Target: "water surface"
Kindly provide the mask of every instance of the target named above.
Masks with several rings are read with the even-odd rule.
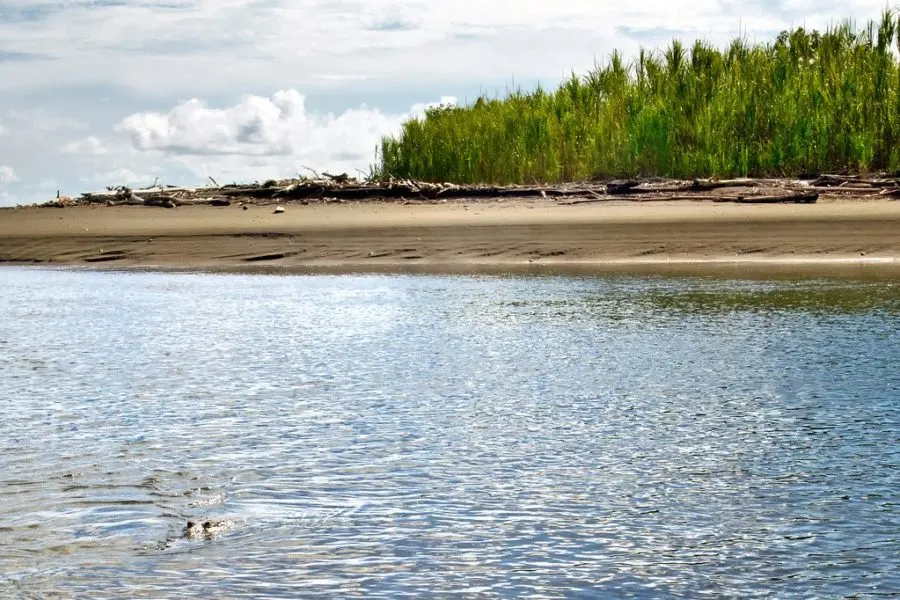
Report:
[[[900,592],[900,286],[890,283],[732,281],[637,277],[268,276],[91,272],[7,268],[0,271],[0,591],[3,597],[422,597],[870,597]],[[187,520],[223,520],[213,536],[182,537]]]

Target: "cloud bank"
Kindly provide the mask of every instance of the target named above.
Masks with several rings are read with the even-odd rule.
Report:
[[[222,108],[209,106],[207,102],[195,98],[178,104],[167,112],[141,112],[124,117],[114,128],[117,133],[126,137],[136,160],[172,161],[183,166],[196,175],[206,177],[216,170],[218,175],[239,178],[265,177],[296,173],[304,167],[349,171],[367,168],[374,163],[376,150],[383,136],[398,133],[403,122],[411,117],[423,115],[428,104],[416,104],[403,114],[388,114],[365,105],[336,114],[318,114],[307,109],[305,96],[295,89],[285,89],[266,97],[247,95],[234,105]],[[72,148],[96,152],[107,145],[94,137],[71,144]],[[444,97],[438,103],[455,104],[456,98]]]

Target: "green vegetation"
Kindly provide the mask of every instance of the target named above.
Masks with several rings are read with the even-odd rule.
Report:
[[[724,51],[698,40],[688,49],[677,40],[661,53],[643,51],[629,66],[618,51],[584,77],[573,76],[555,91],[516,91],[503,99],[480,98],[467,107],[445,107],[428,110],[425,118],[407,121],[398,137],[383,139],[373,175],[432,181],[514,183],[556,182],[595,178],[638,176],[792,176],[820,172],[896,170],[900,167],[900,69],[893,42],[900,49],[900,20],[886,10],[879,24],[871,21],[859,32],[848,22],[822,33],[799,28],[781,33],[773,43],[751,45],[738,38]]]

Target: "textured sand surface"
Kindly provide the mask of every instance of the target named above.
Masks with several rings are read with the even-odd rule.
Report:
[[[0,262],[101,267],[139,267],[298,271],[324,269],[361,271],[400,270],[438,271],[527,270],[543,267],[575,270],[688,271],[699,272],[734,268],[810,272],[849,267],[885,274],[900,272],[900,202],[887,200],[835,200],[806,205],[749,205],[688,202],[599,203],[564,206],[550,200],[507,200],[413,205],[377,202],[309,205],[289,204],[284,214],[273,214],[272,206],[228,207],[195,206],[172,209],[127,206],[115,207],[25,208],[0,210]]]

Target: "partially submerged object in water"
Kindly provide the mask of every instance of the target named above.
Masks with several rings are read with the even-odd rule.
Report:
[[[209,537],[224,530],[229,524],[229,521],[217,520],[193,521],[189,519],[183,531],[183,536],[189,538],[194,538],[202,536]]]

